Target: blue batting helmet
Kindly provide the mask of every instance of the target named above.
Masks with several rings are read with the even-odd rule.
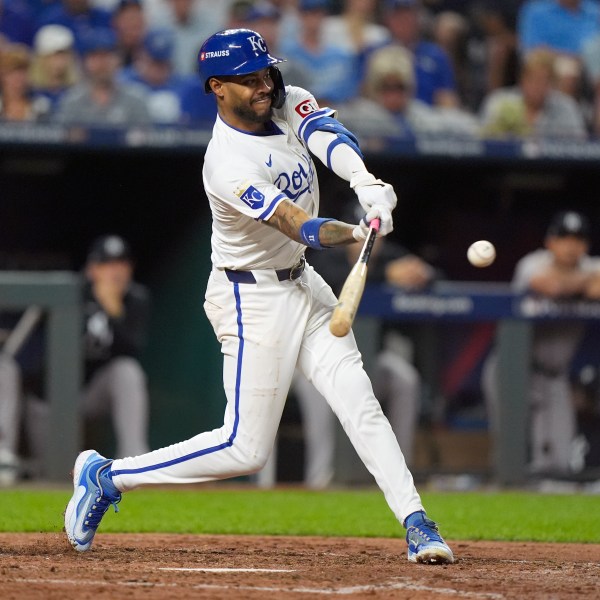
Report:
[[[270,55],[267,45],[263,37],[255,31],[248,29],[230,29],[215,33],[205,41],[200,49],[198,57],[200,75],[206,92],[210,92],[209,82],[210,78],[227,75],[242,75],[252,73],[286,60]]]

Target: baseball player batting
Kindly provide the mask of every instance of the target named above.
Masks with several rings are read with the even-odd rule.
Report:
[[[407,528],[408,558],[412,562],[453,563],[453,555],[434,522],[428,518],[394,434],[375,397],[352,334],[336,338],[328,329],[336,298],[331,289],[304,259],[306,246],[318,249],[365,241],[372,219],[380,219],[379,235],[387,235],[393,228],[391,213],[397,198],[391,186],[375,178],[366,168],[355,136],[336,120],[334,110],[320,107],[308,90],[284,85],[277,63],[284,61],[271,55],[262,36],[253,30],[237,29],[218,32],[205,41],[199,52],[199,70],[206,92],[214,94],[219,112],[205,156],[202,179],[212,212],[212,269],[206,291],[204,309],[222,346],[224,387],[227,399],[223,426],[174,445],[141,455],[112,461],[89,449],[78,456],[73,470],[74,492],[65,512],[65,528],[69,541],[78,552],[90,549],[98,526],[107,509],[121,501],[122,493],[144,485],[198,483],[250,474],[262,469],[271,452],[296,365],[328,401],[367,468],[373,475],[398,521]],[[367,214],[357,226],[319,216],[319,189],[311,153],[351,185]]]

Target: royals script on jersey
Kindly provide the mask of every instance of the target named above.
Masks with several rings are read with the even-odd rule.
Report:
[[[287,198],[305,210],[313,217],[318,216],[319,204],[318,183],[314,164],[301,135],[306,124],[314,118],[335,113],[331,108],[320,109],[310,93],[298,87],[286,86],[287,95],[284,107],[273,111],[272,129],[264,134],[255,134],[241,131],[229,126],[218,116],[206,153],[203,170],[204,187],[209,200],[213,216],[212,237],[212,262],[215,267],[241,270],[291,267],[296,264],[306,247],[292,240],[274,228],[266,227],[264,223],[273,214],[280,202]]]

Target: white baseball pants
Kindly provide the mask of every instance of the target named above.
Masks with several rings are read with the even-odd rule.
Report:
[[[279,282],[273,270],[252,271],[257,283],[231,283],[224,271],[212,270],[207,287],[205,310],[222,347],[224,387],[227,399],[223,426],[170,446],[140,456],[115,460],[112,466],[113,482],[122,492],[147,484],[177,484],[203,482],[254,473],[262,468],[270,455],[296,365],[323,395],[339,419],[357,452],[381,488],[391,509],[401,523],[412,512],[423,510],[422,503],[395,436],[374,395],[371,383],[363,368],[361,358],[353,334],[338,339],[329,332],[328,323],[337,300],[331,289],[308,264],[301,277],[294,281]]]
[[[573,402],[568,373],[552,376],[534,372],[530,374],[529,391],[529,424],[531,456],[529,469],[533,473],[548,473],[567,474],[571,471],[570,464],[574,439],[576,434],[576,411]],[[482,387],[494,442],[497,446],[498,422],[498,408],[501,400],[496,386],[498,364],[497,355],[493,352],[486,361],[482,375]]]
[[[384,408],[407,463],[411,465],[415,432],[417,428],[420,402],[420,377],[417,369],[404,358],[391,350],[384,350],[377,355],[375,363],[373,386],[377,398]],[[335,427],[334,416],[324,399],[314,386],[301,374],[296,374],[293,385],[301,412],[305,443],[305,483],[311,489],[321,489],[327,487],[334,478],[335,443]]]
[[[21,381],[20,368],[14,359],[7,354],[0,353],[0,450],[1,450],[13,456],[17,456],[18,437],[21,421],[21,408],[20,404],[21,390]]]

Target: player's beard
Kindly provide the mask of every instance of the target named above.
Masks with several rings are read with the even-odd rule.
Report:
[[[268,111],[260,114],[253,110],[252,105],[245,105],[239,104],[234,106],[232,110],[236,116],[248,122],[263,124],[269,122],[272,117],[272,108],[270,105]]]

